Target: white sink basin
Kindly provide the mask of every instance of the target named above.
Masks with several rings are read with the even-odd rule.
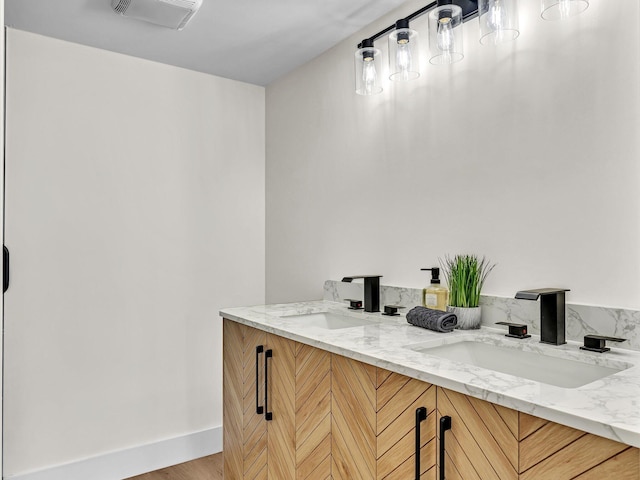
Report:
[[[282,316],[281,318],[288,321],[291,320],[299,324],[304,324],[304,326],[322,328],[332,330],[377,324],[381,322],[371,319],[354,317],[328,312],[320,312],[318,313],[300,314],[296,315]]]
[[[408,346],[409,349],[449,360],[463,363],[543,383],[566,388],[577,388],[629,368],[629,365],[618,362],[609,362],[608,366],[598,365],[577,360],[548,355],[539,352],[525,351],[515,346],[498,345],[466,339],[457,342],[434,346]]]

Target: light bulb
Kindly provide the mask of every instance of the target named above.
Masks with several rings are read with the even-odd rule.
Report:
[[[412,59],[411,52],[408,40],[399,40],[396,52],[396,66],[399,71],[401,75],[403,80],[409,80],[409,75],[411,68],[412,63]]]
[[[501,0],[495,0],[490,3],[488,14],[488,24],[490,28],[494,31],[498,31],[502,30],[505,26],[508,20],[506,11],[503,5]]]
[[[373,94],[376,81],[377,72],[376,71],[375,64],[372,57],[364,57],[364,63],[362,73],[362,77],[364,90],[366,95],[370,95]]]
[[[440,51],[447,52],[451,51],[454,45],[454,39],[451,22],[451,18],[445,17],[439,19],[437,26],[437,46]]]
[[[358,50],[355,52],[356,88],[356,93],[360,95],[374,95],[379,93],[383,90],[379,83],[377,76],[378,65],[376,65],[381,52],[377,49],[373,47],[373,40],[369,39],[365,39],[359,46]]]
[[[391,33],[388,38],[389,52],[389,78],[393,81],[409,81],[419,77],[419,55],[417,54],[418,40],[417,32],[408,28],[408,20],[402,19],[396,22],[396,30]]]
[[[447,65],[455,63],[464,58],[462,37],[463,33],[461,26],[462,24],[462,7],[452,4],[447,4],[436,8],[429,15],[429,25],[430,63],[436,65]]]

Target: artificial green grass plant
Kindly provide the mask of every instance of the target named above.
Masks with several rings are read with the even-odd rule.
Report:
[[[449,305],[456,307],[479,307],[480,293],[487,276],[494,268],[496,264],[492,264],[484,257],[480,258],[476,255],[458,255],[451,257],[447,255],[444,259],[440,259],[441,266],[450,291],[449,296]]]

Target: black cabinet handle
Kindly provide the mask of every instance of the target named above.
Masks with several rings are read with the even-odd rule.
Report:
[[[263,406],[259,406],[259,357],[261,353],[263,353],[264,349],[263,345],[258,345],[256,348],[256,379],[255,383],[256,389],[256,413],[259,415],[263,414]]]
[[[445,431],[450,430],[451,428],[451,416],[444,416],[440,418],[440,453],[439,451],[440,459],[440,480],[445,480]]]
[[[273,413],[269,411],[268,406],[268,362],[269,358],[272,358],[273,354],[272,350],[270,349],[265,351],[265,365],[264,369],[265,381],[265,395],[264,399],[265,399],[264,405],[265,413],[265,418],[267,421],[271,421],[273,417]]]
[[[3,293],[6,292],[9,286],[9,277],[10,273],[9,262],[9,251],[6,246],[3,246]]]
[[[415,416],[415,480],[420,480],[421,474],[421,465],[420,461],[421,447],[421,422],[427,419],[427,409],[424,407],[420,407],[416,409]]]

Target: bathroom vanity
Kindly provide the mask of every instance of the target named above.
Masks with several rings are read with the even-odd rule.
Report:
[[[536,336],[522,340],[506,338],[503,331],[489,328],[440,334],[406,324],[406,318],[349,310],[345,304],[323,301],[227,309],[220,312],[224,320],[224,445],[225,479],[439,479],[520,480],[607,479],[640,479],[640,353],[616,348],[606,354],[580,351],[578,342],[559,346],[542,346]]]

